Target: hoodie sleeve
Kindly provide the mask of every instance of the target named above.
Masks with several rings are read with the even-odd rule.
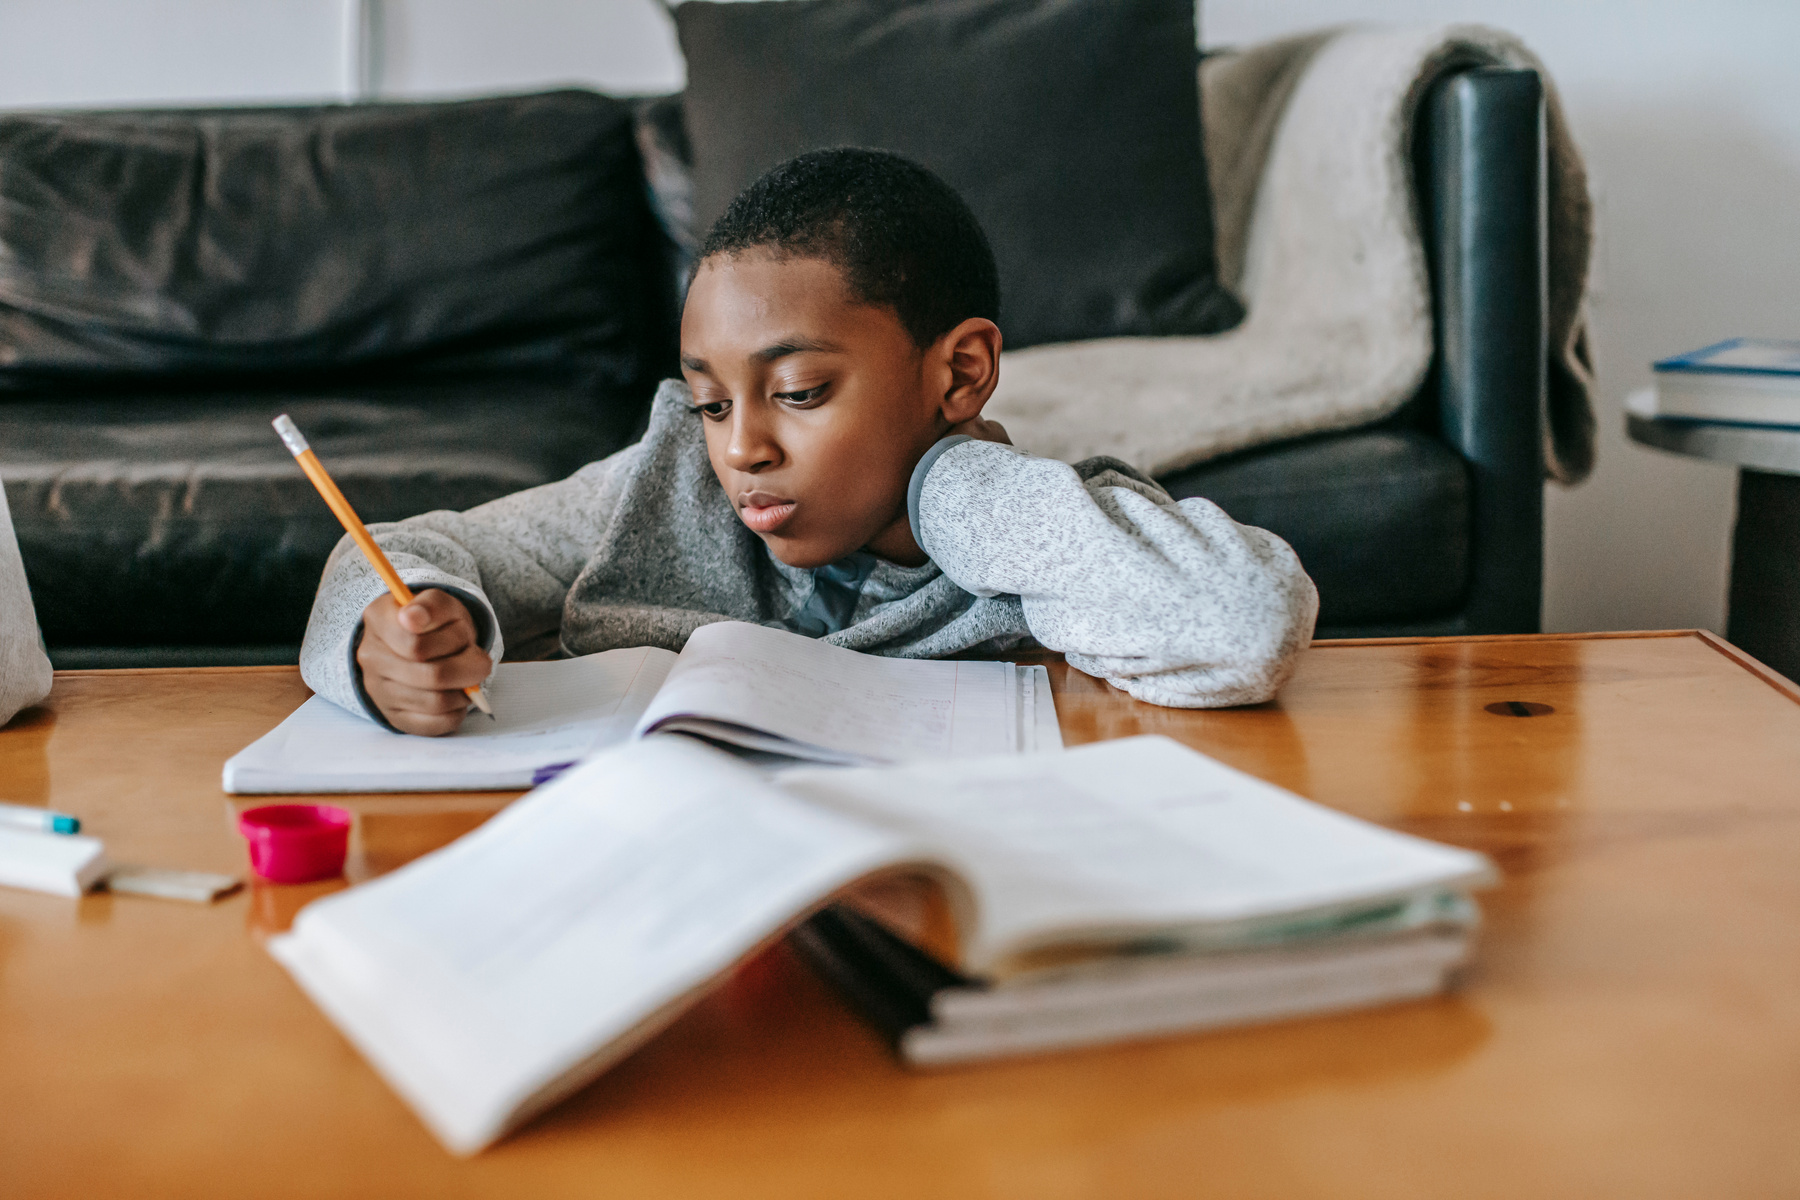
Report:
[[[499,663],[509,642],[518,645],[557,633],[566,595],[597,544],[641,447],[640,443],[581,469],[567,479],[509,495],[464,512],[439,511],[368,528],[403,580],[414,592],[435,587],[455,595],[471,611],[482,647]],[[325,568],[301,648],[301,676],[313,690],[345,708],[386,724],[364,691],[355,658],[365,608],[387,590],[352,540],[345,536],[335,548]]]
[[[1218,707],[1266,702],[1291,673],[1299,653],[1309,644],[1317,611],[1317,591],[1288,544],[1266,531],[1238,524],[1212,503],[1198,498],[1176,501],[1154,483],[1116,459],[1092,459],[1074,467],[992,442],[944,439],[920,462],[909,491],[909,512],[916,540],[951,580],[976,596],[1017,594],[1032,636],[1080,670],[1104,678],[1139,699],[1172,707]]]

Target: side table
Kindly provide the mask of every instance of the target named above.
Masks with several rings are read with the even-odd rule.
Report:
[[[1635,442],[1667,451],[1739,465],[1740,475],[1738,510],[1733,537],[1726,639],[1791,679],[1800,679],[1800,428],[1722,424],[1647,416],[1649,392],[1633,395],[1626,403],[1627,432]]]

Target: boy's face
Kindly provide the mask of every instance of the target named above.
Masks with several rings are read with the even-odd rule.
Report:
[[[858,302],[835,264],[818,258],[785,258],[754,251],[705,260],[689,287],[681,328],[682,367],[704,426],[711,465],[741,519],[782,562],[804,569],[824,565],[862,548],[902,563],[925,561],[906,524],[905,493],[912,469],[926,450],[952,426],[975,417],[994,385],[988,380],[974,399],[959,376],[958,331],[921,351],[891,309]],[[998,330],[974,318],[963,325],[992,329],[991,351],[998,354]]]

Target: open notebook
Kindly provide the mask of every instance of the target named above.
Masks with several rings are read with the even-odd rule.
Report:
[[[858,653],[785,631],[739,622],[720,622],[697,629],[680,654],[652,647],[620,649],[568,660],[500,665],[489,688],[497,720],[471,715],[456,734],[436,739],[394,733],[315,695],[269,733],[225,763],[223,789],[238,794],[503,789],[533,786],[598,749],[659,731],[685,732],[747,750],[821,763],[849,765],[1054,749],[1062,745],[1045,668],[1000,662],[893,659]]]
[[[729,756],[684,738],[657,738],[597,754],[454,843],[384,877],[311,903],[267,948],[453,1152],[471,1153],[578,1088],[664,1026],[737,963],[854,882],[920,872],[940,882],[955,918],[957,945],[942,968],[959,982],[958,994],[936,997],[939,1043],[911,1056],[923,1061],[1090,1040],[1137,1035],[1190,1026],[1351,1007],[1436,991],[1465,949],[1468,929],[1405,924],[1356,936],[1357,970],[1322,953],[1366,914],[1462,893],[1493,878],[1483,856],[1383,829],[1310,803],[1163,738],[1124,739],[1057,753],[871,769],[788,772],[771,781]],[[1156,1020],[1169,963],[1214,967],[1211,1007],[1191,982],[1176,987],[1177,1018]],[[1022,1021],[1038,1013],[1035,1041]]]

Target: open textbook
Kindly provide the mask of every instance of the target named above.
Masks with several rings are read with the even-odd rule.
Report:
[[[963,995],[1015,996],[1014,1012],[979,1011],[952,1032],[988,1042],[1029,1019],[1034,988],[1061,978],[1091,984],[1195,960],[1262,967],[1261,1007],[1239,986],[1229,1021],[1349,1007],[1437,990],[1466,945],[1468,924],[1402,922],[1352,938],[1358,950],[1388,945],[1391,960],[1310,983],[1312,1002],[1295,1004],[1270,953],[1324,951],[1335,937],[1394,906],[1440,905],[1493,878],[1483,856],[1382,829],[1305,801],[1163,738],[1132,738],[1059,753],[869,769],[792,771],[773,779],[690,738],[655,738],[602,752],[516,803],[473,833],[387,876],[311,903],[268,949],[450,1149],[471,1154],[576,1089],[666,1025],[733,966],[855,883],[914,873],[937,880],[954,916],[957,944],[943,965]],[[1130,1019],[1156,1006],[1154,978],[1108,1002],[1123,1015],[1104,1038],[1165,1031],[1183,1024]],[[1040,1045],[1073,1044],[1066,1021]],[[1220,1024],[1219,1004],[1187,1025]],[[1439,939],[1428,951],[1410,953],[1405,940]],[[1084,1008],[1065,988],[1063,1012]]]
[[[744,749],[792,758],[845,765],[1055,749],[1061,741],[1045,668],[1000,662],[894,659],[859,653],[785,631],[739,622],[720,622],[697,629],[680,654],[653,647],[619,649],[572,659],[500,665],[489,690],[497,720],[472,715],[454,735],[431,739],[393,732],[316,696],[224,765],[223,789],[233,794],[529,788],[598,749],[658,731],[685,732]]]

